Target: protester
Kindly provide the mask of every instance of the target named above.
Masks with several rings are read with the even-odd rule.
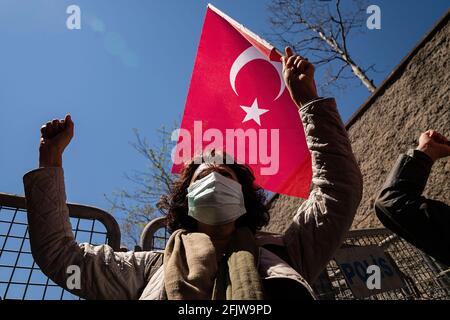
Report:
[[[415,150],[409,150],[408,154],[404,154],[399,157],[384,185],[375,205],[376,213],[380,221],[388,228],[431,256],[445,264],[450,266],[450,207],[441,202],[425,198],[422,194],[426,185],[433,163],[439,159],[450,156],[450,145],[447,138],[435,131],[430,130],[421,134],[418,146]]]
[[[29,234],[33,257],[44,273],[60,286],[67,288],[67,268],[72,265],[79,266],[81,273],[81,286],[70,291],[86,299],[309,299],[315,296],[310,287],[341,243],[352,222],[362,194],[362,177],[353,154],[347,134],[336,107],[334,98],[318,98],[314,81],[314,66],[301,56],[296,55],[287,47],[283,63],[284,80],[294,101],[298,105],[313,163],[313,186],[309,197],[298,210],[289,228],[281,235],[255,233],[269,221],[264,192],[254,182],[254,176],[246,166],[238,164],[191,163],[187,165],[169,194],[162,197],[159,207],[167,213],[168,227],[172,233],[164,252],[115,252],[107,245],[94,246],[86,243],[77,244],[72,233],[66,199],[62,162],[63,151],[73,137],[74,125],[69,115],[63,120],[54,120],[43,126],[40,147],[39,168],[24,175],[24,184],[28,207]]]

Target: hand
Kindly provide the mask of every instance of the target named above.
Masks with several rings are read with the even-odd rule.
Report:
[[[62,167],[62,155],[65,149],[72,139],[74,131],[74,123],[73,123],[70,115],[66,115],[65,120],[59,120],[55,119],[52,121],[47,123],[41,127],[41,134],[39,152],[39,167]]]
[[[417,149],[425,153],[434,161],[445,157],[450,156],[450,144],[448,139],[444,136],[437,132],[433,130],[429,130],[423,133],[422,133],[419,139],[419,144]]]
[[[313,100],[318,98],[317,91],[314,79],[314,74],[315,68],[308,60],[298,55],[296,55],[290,47],[286,47],[285,51],[286,55],[282,57],[284,81],[290,92],[292,98],[296,104],[300,107]]]

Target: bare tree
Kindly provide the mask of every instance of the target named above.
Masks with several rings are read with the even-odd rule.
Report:
[[[136,187],[132,192],[125,190],[120,190],[113,193],[112,197],[106,196],[111,205],[111,212],[120,218],[124,244],[131,248],[138,244],[141,232],[145,225],[155,218],[160,216],[156,204],[162,195],[169,192],[175,177],[170,171],[172,162],[170,153],[174,143],[171,139],[171,132],[162,127],[158,131],[158,136],[159,144],[155,147],[150,146],[147,140],[141,136],[138,130],[134,128],[136,142],[131,143],[132,147],[138,152],[143,155],[148,163],[148,168],[144,171],[133,171],[131,175],[125,174],[126,178],[134,183]]]
[[[325,89],[331,85],[343,88],[342,80],[356,77],[371,93],[377,89],[367,74],[369,70],[374,71],[374,64],[364,69],[354,60],[349,51],[348,40],[352,32],[358,31],[362,32],[367,18],[366,12],[367,4],[365,0],[346,0],[345,5],[339,0],[275,0],[268,6],[271,13],[270,21],[275,33],[275,40],[283,45],[290,45],[295,51],[311,58],[311,62],[317,67],[326,66],[325,76],[326,78],[321,88]]]

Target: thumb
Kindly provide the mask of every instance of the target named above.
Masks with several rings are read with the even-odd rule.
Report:
[[[73,135],[74,128],[74,124],[73,122],[70,114],[67,114],[65,117],[64,121],[66,125],[65,132],[66,130],[69,134]]]
[[[285,67],[287,62],[289,58],[290,57],[294,54],[293,49],[288,46],[286,47],[285,48],[285,55],[281,57],[281,61],[284,68]]]
[[[294,53],[294,52],[292,48],[288,46],[285,48],[286,58],[287,56],[287,58],[295,54]]]
[[[69,114],[65,116],[64,123],[64,130],[60,131],[62,132],[56,136],[56,144],[60,146],[63,149],[69,144],[73,136],[74,128],[74,124],[72,120],[70,115]]]

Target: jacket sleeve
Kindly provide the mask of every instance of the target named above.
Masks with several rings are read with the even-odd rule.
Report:
[[[85,299],[138,299],[146,283],[146,275],[157,256],[152,252],[116,252],[108,245],[95,246],[85,243],[78,245],[74,238],[69,218],[69,210],[66,204],[66,199],[63,168],[54,167],[35,169],[23,177],[27,204],[30,243],[33,258],[46,276],[65,289]],[[70,291],[67,287],[67,281],[73,287],[76,283],[76,279],[70,276],[75,275],[74,267],[69,268],[69,266],[79,267],[79,289],[75,288]]]
[[[362,196],[362,176],[352,151],[351,145],[345,128],[337,110],[336,104],[333,98],[315,100],[301,108],[300,112],[308,145],[312,158],[312,168],[313,172],[312,187],[309,198],[300,206],[290,226],[284,234],[284,242],[293,266],[309,283],[313,283],[335,252],[340,246],[351,225]]]
[[[375,210],[378,218],[385,226],[412,244],[443,263],[450,265],[450,207],[441,202],[428,199],[422,196],[425,187],[430,173],[433,162],[426,154],[417,150],[411,150],[408,155],[404,154],[400,156],[388,177],[375,203]]]

